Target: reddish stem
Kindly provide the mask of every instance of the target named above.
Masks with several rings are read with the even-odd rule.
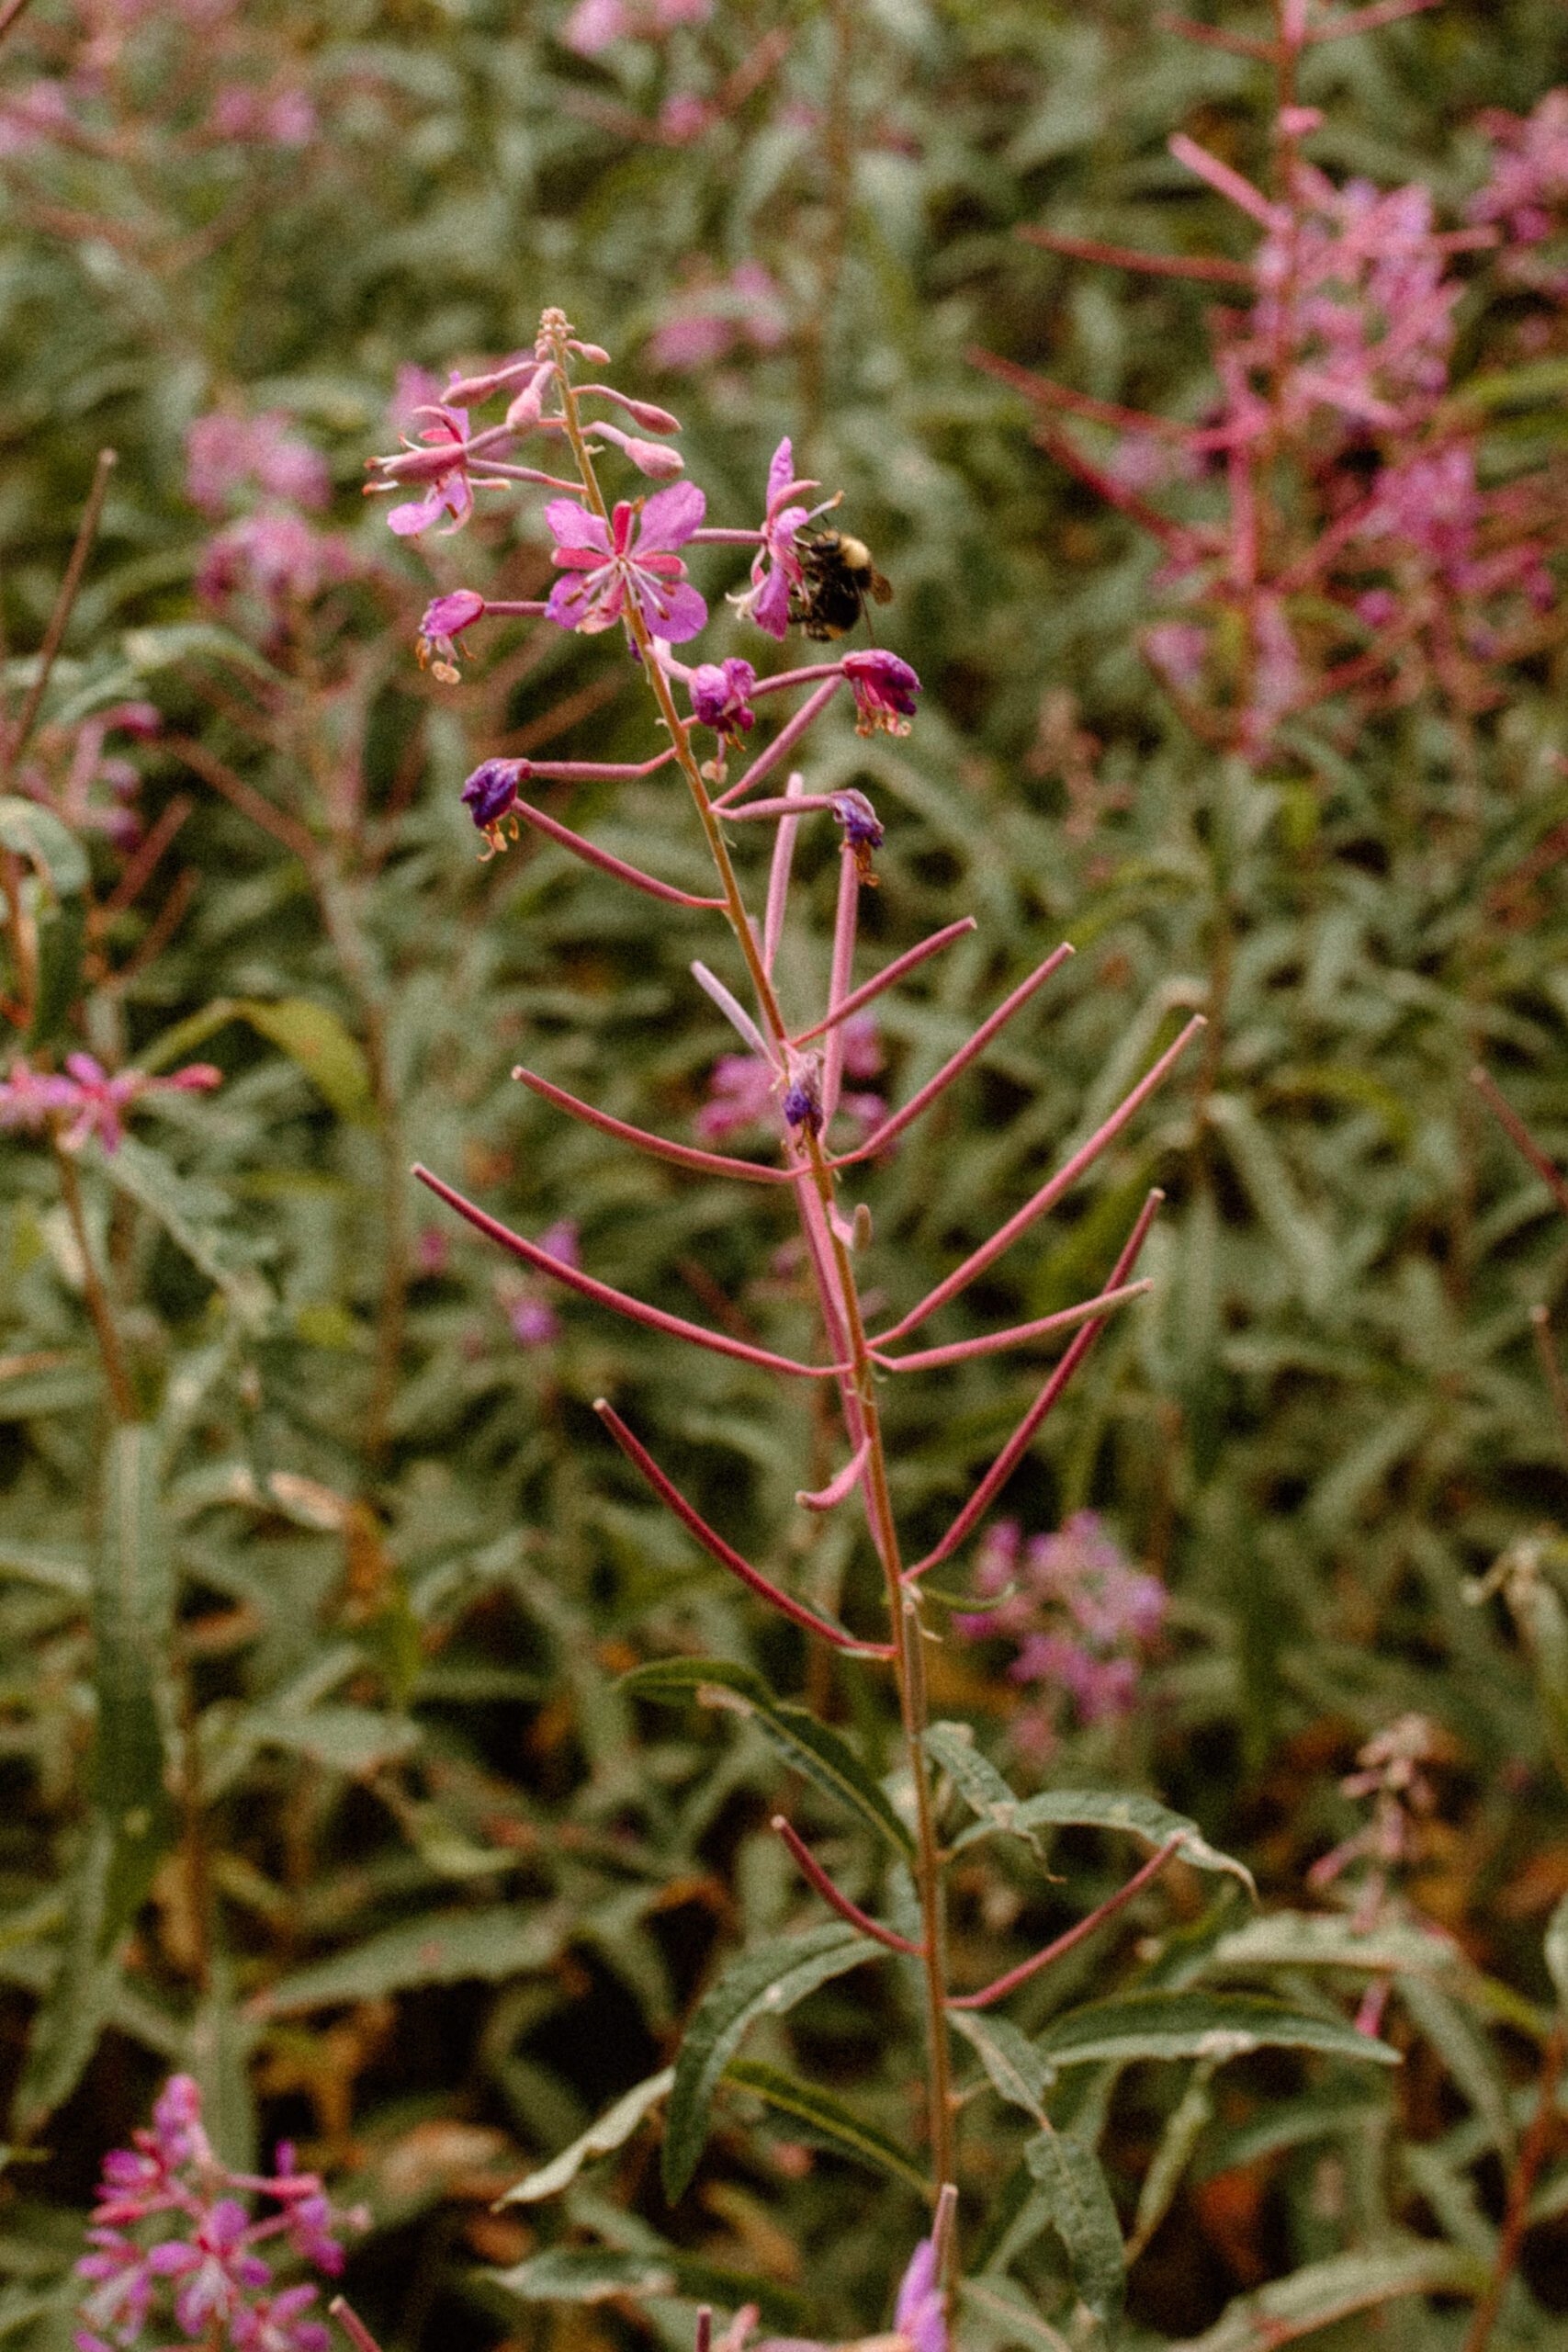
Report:
[[[1095,240],[1066,236],[1029,224],[1021,224],[1015,232],[1020,237],[1065,256],[1100,263],[1153,275],[1250,288],[1254,282],[1253,271],[1245,264],[1216,256],[1172,256],[1144,253]]]

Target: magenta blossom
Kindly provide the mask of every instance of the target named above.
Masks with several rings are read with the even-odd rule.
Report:
[[[514,1338],[522,1348],[532,1350],[551,1343],[559,1334],[560,1325],[549,1302],[531,1288],[520,1284],[509,1292],[508,1318]],[[538,1247],[561,1265],[576,1271],[581,1265],[578,1227],[574,1219],[559,1219],[538,1237]]]
[[[796,493],[818,485],[794,478],[792,442],[786,435],[776,447],[769,468],[767,505],[759,552],[752,563],[750,589],[730,599],[743,616],[782,641],[787,632],[791,592],[803,586],[802,564],[795,543],[796,531],[811,518],[809,510],[792,502]]]
[[[699,722],[732,738],[750,730],[755,722],[755,713],[748,699],[756,685],[756,672],[744,659],[731,657],[720,664],[701,664],[691,673],[690,685],[694,715]]]
[[[399,480],[424,479],[428,485],[422,499],[392,508],[387,518],[392,532],[402,537],[417,536],[446,514],[452,517],[443,536],[457,530],[472,513],[472,492],[467,471],[468,413],[443,402],[433,402],[420,412],[433,420],[419,435],[427,447],[423,453],[405,441],[410,457],[389,460],[382,469]]]
[[[1168,1602],[1160,1580],[1132,1566],[1096,1513],[1081,1510],[1055,1534],[1033,1537],[1025,1547],[1017,1521],[994,1524],[981,1545],[976,1581],[981,1594],[995,1597],[991,1608],[955,1618],[959,1631],[974,1638],[1003,1634],[1018,1645],[1009,1678],[1036,1694],[1014,1724],[1014,1743],[1039,1761],[1051,1752],[1063,1703],[1069,1701],[1079,1721],[1086,1724],[1129,1713],[1135,1702],[1141,1651],[1157,1635]]]
[[[697,592],[685,583],[685,565],[673,550],[685,544],[704,521],[705,495],[694,484],[683,481],[638,503],[617,502],[608,523],[575,501],[558,498],[547,503],[544,514],[556,541],[552,559],[567,574],[555,583],[546,607],[547,616],[562,628],[594,635],[614,626],[635,605],[649,633],[673,644],[687,640],[706,626],[707,607]]]
[[[938,2279],[935,2241],[927,2238],[918,2244],[901,2281],[896,2303],[895,2329],[912,2352],[949,2352],[945,2299]]]
[[[459,590],[432,600],[422,619],[416,646],[421,668],[434,662],[434,675],[446,683],[455,683],[459,675],[456,664],[459,653],[468,658],[468,650],[461,642],[461,632],[482,617],[486,609],[485,599],[471,590]]]
[[[367,2225],[365,2213],[333,2214],[318,2175],[296,2171],[292,2149],[280,2145],[274,2177],[233,2173],[218,2159],[202,2127],[200,2091],[190,2076],[172,2076],[154,2109],[152,2130],[133,2132],[133,2146],[108,2154],[86,2253],[75,2267],[85,2284],[77,2352],[106,2352],[137,2344],[150,2317],[166,2339],[172,2294],[174,2322],[187,2339],[227,2345],[231,2352],[328,2352],[328,2332],[321,2322],[304,2317],[318,2290],[307,2283],[273,2294],[271,2267],[258,2247],[282,2232],[295,2253],[332,2274],[342,2270],[344,2256],[333,2228]],[[174,2233],[151,2241],[128,2230],[166,2214],[175,2220]],[[244,2200],[256,2193],[280,2210],[253,2222]]]
[[[206,1091],[221,1083],[222,1073],[211,1065],[195,1064],[167,1077],[158,1077],[132,1068],[110,1078],[92,1056],[74,1052],[67,1057],[67,1077],[35,1073],[20,1056],[13,1062],[10,1079],[0,1083],[0,1127],[40,1128],[52,1125],[65,1150],[79,1151],[95,1132],[110,1155],[117,1149],[121,1137],[123,1114],[142,1096],[153,1092]]]
[[[332,490],[325,458],[309,444],[288,431],[288,419],[280,410],[248,418],[220,410],[195,419],[186,431],[186,492],[193,503],[215,517],[250,491],[316,510],[327,505]]]
[[[867,736],[883,729],[895,736],[908,735],[915,709],[915,696],[920,690],[920,681],[911,666],[891,652],[876,648],[846,653],[840,665],[853,693],[857,710],[857,732]]]

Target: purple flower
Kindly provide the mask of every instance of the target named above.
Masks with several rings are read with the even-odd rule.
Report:
[[[803,586],[802,566],[795,543],[795,533],[810,517],[807,507],[789,503],[795,492],[817,485],[794,479],[792,443],[786,435],[777,447],[769,469],[767,505],[760,549],[751,566],[751,589],[731,599],[739,612],[782,642],[787,632],[791,590]]]
[[[530,1288],[518,1287],[508,1306],[509,1324],[519,1345],[531,1350],[552,1342],[558,1335],[560,1327],[551,1306]],[[574,1270],[580,1266],[579,1228],[574,1219],[559,1219],[539,1236],[537,1246],[558,1263]]]
[[[825,1124],[818,1071],[803,1065],[783,1093],[781,1107],[784,1122],[793,1129],[806,1128],[813,1136],[819,1136]]]
[[[747,701],[756,684],[756,673],[751,665],[741,658],[728,658],[721,664],[701,664],[691,673],[690,689],[694,714],[699,722],[730,737],[750,730],[755,722],[755,713]]]
[[[857,850],[880,847],[884,839],[884,829],[866,796],[856,788],[849,788],[830,796],[831,813],[843,829],[845,843]]]
[[[434,655],[434,674],[446,683],[456,683],[458,673],[455,663],[459,651],[467,658],[468,649],[460,644],[461,632],[482,616],[486,609],[485,598],[466,588],[434,599],[426,607],[420,625],[417,650],[421,668],[426,666]]]
[[[259,2298],[254,2305],[242,2306],[233,2315],[230,2328],[231,2340],[239,2352],[329,2352],[332,2334],[319,2320],[304,2318],[303,2314],[315,2299],[317,2290],[311,2286],[297,2286],[271,2298]]]
[[[946,2299],[937,2280],[935,2243],[931,2238],[919,2241],[907,2267],[898,2290],[895,2313],[895,2329],[913,2352],[947,2352]]]
[[[244,2207],[234,2198],[220,2198],[197,2223],[192,2241],[172,2239],[152,2248],[147,2264],[152,2275],[181,2280],[175,2295],[175,2314],[180,2326],[191,2340],[205,2335],[212,2323],[226,2324],[250,2291],[271,2284],[268,2264],[249,2250],[248,2219]]]
[[[545,516],[556,541],[552,559],[568,575],[557,581],[547,605],[547,616],[562,628],[592,634],[613,628],[635,604],[649,632],[671,643],[684,642],[706,624],[707,609],[703,598],[685,582],[685,565],[673,550],[685,544],[703,522],[706,499],[695,485],[682,481],[638,503],[617,502],[608,523],[576,502],[560,498],[546,504]]]
[[[508,811],[514,798],[521,763],[493,758],[481,763],[467,779],[460,797],[468,808],[478,829],[490,834]]]
[[[82,2314],[94,2329],[113,2335],[121,2346],[132,2345],[142,2331],[154,2285],[148,2269],[146,2251],[115,2229],[96,2228],[88,2231],[88,2242],[98,2250],[79,2259],[76,2275],[95,2283],[81,2302]]]
[[[857,733],[870,736],[880,729],[895,736],[908,735],[916,707],[914,697],[920,690],[920,681],[911,666],[889,651],[875,648],[846,653],[841,663],[842,673],[851,684],[857,708]]]

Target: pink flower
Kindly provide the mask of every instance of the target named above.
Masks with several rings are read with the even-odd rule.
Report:
[[[313,509],[324,508],[331,495],[331,481],[324,458],[308,443],[289,433],[287,414],[276,410],[249,418],[219,410],[195,419],[186,431],[186,491],[192,502],[211,515],[220,514],[241,494],[254,487],[264,494]]]
[[[864,737],[882,729],[896,737],[908,735],[916,707],[914,697],[920,690],[920,681],[910,665],[884,649],[873,648],[846,654],[841,662],[842,673],[852,685],[857,710],[857,732]]]
[[[319,532],[297,514],[270,509],[240,518],[209,540],[197,577],[197,592],[209,602],[218,605],[237,595],[249,595],[267,608],[273,628],[280,628],[288,605],[311,602],[325,587],[350,577],[355,568],[354,549],[341,535]]]
[[[789,621],[790,594],[803,585],[802,567],[795,544],[795,533],[810,517],[807,508],[790,503],[795,493],[818,485],[794,479],[792,443],[787,436],[780,442],[770,463],[767,488],[767,503],[760,550],[752,564],[750,590],[730,599],[743,616],[782,641],[785,636]]]
[[[459,651],[467,658],[468,650],[460,644],[461,632],[482,616],[486,609],[485,598],[471,591],[460,590],[431,601],[422,619],[418,636],[418,658],[423,668],[434,657],[435,675],[450,683],[458,677],[456,663]]]
[[[207,2333],[211,2324],[226,2324],[249,2292],[271,2284],[268,2264],[249,2250],[247,2213],[236,2198],[220,2198],[197,2222],[192,2240],[170,2239],[151,2249],[147,2266],[152,2276],[179,2280],[175,2301],[176,2320],[187,2336],[194,2339]]]
[[[547,1300],[528,1287],[519,1285],[510,1302],[507,1317],[519,1346],[531,1350],[551,1343],[559,1335],[559,1322]],[[539,1236],[537,1246],[557,1261],[574,1270],[580,1267],[579,1230],[575,1220],[558,1220]]]
[[[559,499],[547,503],[544,514],[556,541],[552,560],[568,573],[556,582],[547,605],[547,616],[561,627],[591,634],[614,627],[634,604],[649,633],[674,644],[691,639],[705,626],[708,609],[701,596],[685,582],[685,566],[672,551],[686,543],[703,522],[706,499],[695,485],[682,481],[638,503],[617,502],[608,524],[574,500]]]
[[[91,1055],[74,1052],[67,1057],[68,1077],[37,1074],[20,1056],[13,1063],[10,1080],[0,1083],[0,1126],[36,1129],[53,1124],[63,1128],[59,1140],[66,1150],[79,1151],[95,1132],[107,1153],[115,1152],[122,1136],[122,1114],[149,1092],[205,1091],[221,1083],[221,1072],[210,1065],[194,1064],[168,1077],[157,1077],[131,1068],[110,1079]]]
[[[913,2352],[949,2352],[945,2299],[937,2276],[934,2240],[920,2240],[907,2267],[897,2293],[894,2326]]]
[[[253,2305],[242,2305],[230,2323],[231,2340],[239,2352],[330,2352],[331,2332],[321,2321],[302,2316],[316,2298],[316,2288],[299,2285],[274,2297],[258,2298]]]
[[[472,513],[472,492],[467,472],[468,411],[437,401],[419,412],[433,420],[419,435],[427,448],[422,452],[405,441],[406,456],[380,461],[380,470],[393,480],[425,480],[428,485],[422,499],[392,508],[387,518],[391,530],[400,537],[420,535],[445,513],[452,516],[444,536],[457,530]]]
[[[616,40],[642,37],[659,37],[682,22],[705,22],[711,13],[712,0],[580,0],[561,31],[561,41],[582,55],[593,55]]]
[[[745,660],[731,657],[720,664],[701,664],[691,673],[690,686],[694,716],[701,723],[732,738],[750,730],[755,722],[755,713],[747,699],[756,685],[756,672]]]
[[[767,1117],[771,1113],[777,1073],[768,1063],[754,1056],[727,1055],[718,1058],[709,1080],[709,1100],[697,1113],[694,1124],[699,1139],[707,1144],[722,1142],[739,1131]]]
[[[1041,1697],[1014,1724],[1015,1743],[1038,1760],[1050,1753],[1063,1701],[1070,1701],[1080,1723],[1088,1724],[1130,1712],[1136,1699],[1140,1651],[1160,1630],[1168,1599],[1161,1581],[1133,1567],[1094,1511],[1075,1512],[1058,1533],[1033,1538],[1024,1548],[1017,1521],[998,1522],[983,1540],[975,1577],[980,1593],[995,1598],[992,1608],[956,1618],[960,1631],[973,1637],[1004,1635],[1018,1645],[1009,1679],[1037,1689]]]

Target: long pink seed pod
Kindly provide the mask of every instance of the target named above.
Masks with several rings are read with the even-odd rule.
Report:
[[[787,1170],[707,1151],[653,1135],[583,1102],[522,1066],[515,1066],[510,1075],[541,1098],[572,1116],[640,1149],[677,1165],[703,1172],[763,1184],[784,1185],[794,1181]]]
[[[480,1232],[540,1273],[631,1319],[718,1353],[796,1377],[818,1379],[840,1377],[853,1370],[846,1362],[822,1366],[807,1365],[713,1331],[652,1306],[566,1265],[484,1212],[420,1163],[411,1172]]]
[[[1010,1219],[891,1329],[875,1336],[874,1344],[881,1348],[902,1337],[962,1290],[1009,1249],[1026,1228],[1056,1204],[1122,1129],[1139,1107],[1162,1082],[1194,1036],[1206,1025],[1204,1016],[1196,1014],[1171,1046],[1089,1140]]]
[[[599,1398],[592,1408],[618,1445],[661,1499],[708,1554],[786,1617],[843,1650],[870,1657],[891,1657],[895,1653],[891,1645],[863,1642],[843,1628],[820,1616],[773,1584],[716,1532],[676,1488],[606,1400]]]
[[[912,1581],[948,1557],[967,1537],[1006,1482],[1099,1334],[1101,1325],[1093,1321],[1077,1334],[1010,1440],[937,1545],[905,1573],[904,1581]],[[1160,1189],[1153,1188],[1105,1285],[1108,1291],[1122,1284],[1133,1271],[1152,1221],[1165,1196]]]

